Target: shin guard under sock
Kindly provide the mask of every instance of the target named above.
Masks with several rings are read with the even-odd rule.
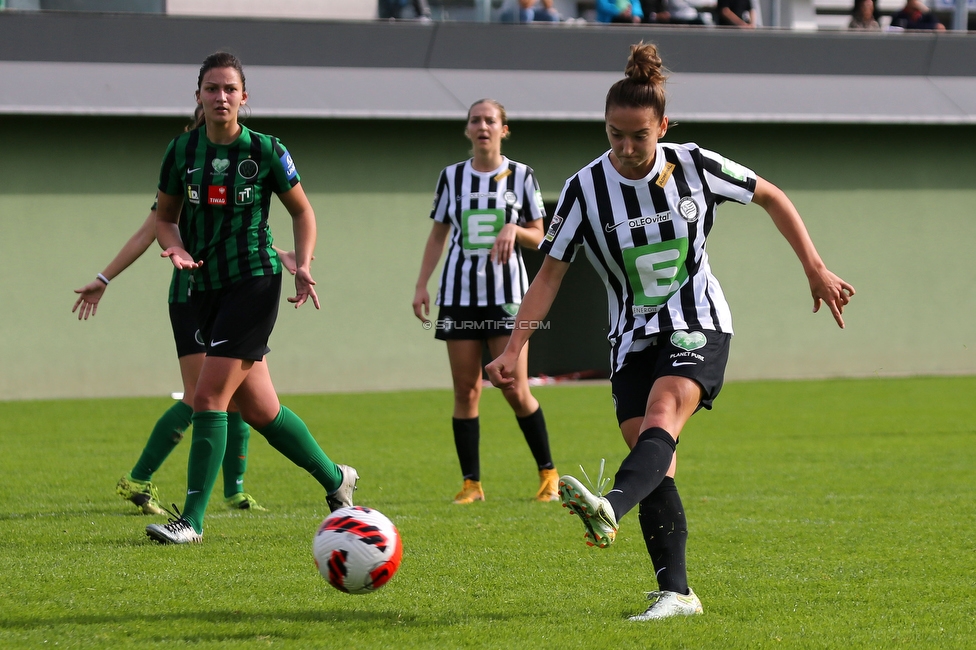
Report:
[[[479,453],[480,431],[480,422],[478,416],[470,419],[452,418],[452,426],[455,444],[463,478],[475,481],[480,481],[480,460]]]
[[[669,433],[661,428],[653,427],[641,433],[636,444],[622,463],[616,474],[613,487],[605,496],[611,504],[618,523],[621,518],[654,490],[665,476],[669,468],[674,454],[676,443]]]
[[[688,594],[686,563],[687,522],[679,494],[673,479],[666,476],[656,490],[640,502],[639,519],[646,546],[654,567],[659,589],[663,591],[673,591],[680,594]]]
[[[517,417],[518,423],[537,465],[538,470],[553,469],[554,465],[551,456],[545,419],[541,407],[533,413],[524,417]]]
[[[224,487],[223,491],[225,499],[243,491],[244,474],[246,470],[250,431],[250,427],[243,419],[239,411],[228,412],[227,444],[222,463],[222,470]]]
[[[183,438],[183,434],[190,425],[193,412],[192,407],[181,401],[177,401],[158,420],[136,464],[130,473],[131,478],[140,481],[149,481],[173,450]]]
[[[182,516],[189,521],[197,533],[202,533],[205,511],[225,452],[227,429],[227,413],[222,411],[204,411],[194,413],[192,417],[193,429],[188,463],[187,484],[187,494]]]
[[[286,407],[282,405],[278,414],[272,422],[258,430],[268,440],[269,444],[298,466],[308,471],[326,490],[330,494],[340,487],[342,479],[341,472],[334,462],[327,456],[312,436],[304,422]]]

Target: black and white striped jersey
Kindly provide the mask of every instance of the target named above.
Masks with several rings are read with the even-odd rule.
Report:
[[[502,166],[490,172],[479,172],[473,169],[471,160],[450,165],[441,172],[436,189],[431,218],[438,222],[451,224],[452,228],[435,304],[443,306],[494,306],[520,303],[529,284],[520,248],[516,246],[508,262],[504,264],[491,262],[489,253],[502,227],[510,223],[521,225],[545,217],[541,193],[532,169],[526,165],[503,157]]]
[[[653,170],[643,180],[627,180],[614,169],[607,152],[566,181],[549,229],[539,249],[558,260],[571,262],[580,244],[606,286],[610,318],[611,368],[619,371],[628,352],[641,350],[656,333],[692,329],[701,329],[732,333],[732,314],[717,279],[711,274],[705,244],[715,218],[717,205],[729,200],[744,204],[751,202],[757,181],[753,171],[694,144],[658,144]]]

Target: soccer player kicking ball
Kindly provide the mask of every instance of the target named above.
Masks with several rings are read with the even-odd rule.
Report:
[[[621,519],[639,503],[639,521],[659,585],[647,610],[629,618],[635,622],[702,613],[701,601],[688,585],[686,569],[687,522],[675,482],[675,450],[682,427],[699,407],[710,408],[723,383],[732,332],[731,312],[718,283],[710,270],[704,242],[715,220],[717,206],[728,200],[762,206],[796,253],[808,279],[815,313],[825,302],[840,327],[845,326],[841,315],[855,289],[827,269],[815,248],[795,207],[781,190],[744,167],[693,144],[665,144],[658,141],[667,131],[663,66],[654,45],[633,45],[624,78],[613,85],[606,96],[605,121],[611,149],[581,170],[566,183],[541,249],[548,255],[520,305],[517,322],[544,319],[579,244],[605,283],[611,308],[610,332],[613,394],[619,426],[630,451],[617,472],[612,487],[604,496],[570,475],[559,478],[562,504],[583,521],[586,543],[603,548],[612,545]],[[522,347],[533,330],[516,329],[503,353],[486,367],[493,384],[507,391]]]

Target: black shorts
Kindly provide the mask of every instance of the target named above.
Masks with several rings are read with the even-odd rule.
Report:
[[[500,336],[511,336],[515,323],[515,315],[519,309],[517,304],[509,304],[502,306],[471,307],[467,306],[441,306],[435,324],[435,338],[439,340],[484,340]]]
[[[206,350],[199,328],[196,311],[190,302],[169,303],[169,314],[177,351],[178,358],[194,354],[204,354]]]
[[[731,334],[706,330],[668,332],[658,334],[647,348],[627,354],[623,367],[611,376],[612,392],[618,423],[636,417],[644,417],[646,410],[648,397],[655,380],[665,376],[679,376],[695,380],[702,388],[702,397],[699,406],[710,410],[723,385],[725,369],[728,361]]]
[[[239,281],[228,287],[210,291],[192,292],[191,300],[197,312],[202,338],[205,343],[207,356],[222,357],[259,361],[270,351],[267,343],[276,321],[281,289],[281,273],[268,276],[259,276]]]

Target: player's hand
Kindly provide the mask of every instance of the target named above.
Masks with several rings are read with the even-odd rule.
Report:
[[[80,294],[72,309],[72,313],[78,312],[78,320],[87,320],[89,316],[94,316],[97,311],[97,305],[107,286],[104,282],[96,279],[83,287],[74,290],[75,293]]]
[[[312,278],[310,272],[306,269],[297,269],[295,275],[296,296],[286,299],[290,302],[294,304],[296,309],[303,305],[310,297],[316,309],[320,309],[320,303],[314,288],[315,282]]]
[[[417,287],[412,304],[415,316],[426,325],[430,322],[429,318],[430,310],[430,297],[426,287]]]
[[[517,225],[509,223],[504,226],[499,233],[489,253],[491,261],[498,263],[503,264],[508,262],[514,250],[516,242]]]
[[[168,258],[173,263],[174,267],[180,270],[190,270],[202,267],[204,263],[202,260],[195,262],[190,254],[180,247],[172,247],[165,250],[161,253],[161,257]]]
[[[844,308],[855,293],[854,287],[828,270],[824,269],[809,279],[811,292],[813,299],[813,312],[818,313],[822,303],[826,303],[839,327],[844,329],[845,325],[842,315]]]
[[[278,250],[279,257],[284,267],[291,275],[295,275],[298,267],[295,252],[294,250],[284,251]],[[311,256],[311,260],[315,260],[315,255]]]
[[[487,365],[485,369],[492,384],[497,387],[503,389],[513,387],[515,380],[514,376],[518,361],[518,355],[510,352],[506,350],[498,357]]]

